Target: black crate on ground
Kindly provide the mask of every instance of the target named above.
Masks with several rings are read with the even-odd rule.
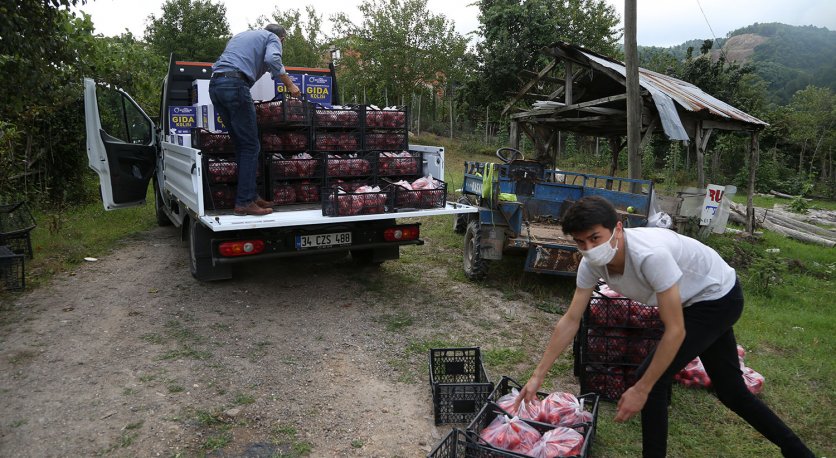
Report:
[[[589,364],[581,366],[580,383],[581,391],[596,393],[600,395],[601,399],[609,401],[617,401],[626,390],[636,382],[635,374],[638,367],[637,365],[600,364]]]
[[[379,214],[385,213],[390,210],[387,206],[389,199],[387,191],[373,192],[363,192],[351,191],[347,192],[339,187],[324,187],[322,190],[322,212],[323,216],[349,216]]]
[[[484,368],[480,347],[431,349],[429,353],[429,375],[433,398],[435,424],[466,423],[470,421],[487,400],[493,387]]]
[[[216,133],[203,129],[194,129],[193,144],[195,148],[200,150],[205,154],[211,154],[219,156],[223,156],[234,157],[235,153],[235,148],[230,136],[228,133]]]
[[[439,187],[435,189],[416,189],[410,190],[395,184],[389,186],[388,188],[392,197],[392,207],[398,209],[421,209],[444,208],[446,204],[447,192],[447,184],[440,180],[434,180],[438,183]]]
[[[464,431],[454,428],[436,446],[427,456],[427,458],[518,458],[522,456],[518,454],[505,451],[480,444],[478,439],[469,434]]]
[[[312,110],[312,122],[313,126],[318,127],[336,128],[361,129],[361,109],[350,107],[335,108],[317,107]]]
[[[9,247],[14,254],[23,254],[32,259],[34,255],[31,242],[30,233],[36,226],[35,220],[25,202],[20,202],[5,204],[0,204],[0,245],[5,245]]]
[[[375,109],[368,106],[364,106],[365,118],[365,129],[407,129],[408,123],[408,111],[406,107],[398,107],[387,109]]]
[[[260,102],[255,103],[256,115],[257,123],[260,128],[265,129],[287,126],[302,126],[309,125],[310,121],[310,103],[298,99],[288,98],[284,100]]]
[[[379,176],[420,176],[423,172],[423,153],[414,151],[380,151],[377,155],[377,171]]]
[[[266,160],[268,165],[270,180],[305,179],[320,178],[322,175],[322,160],[320,153],[307,153],[287,154],[274,153],[266,156]]]
[[[396,130],[377,130],[371,131],[367,130],[364,134],[363,138],[362,149],[369,150],[404,150],[408,149],[408,131],[405,129],[400,129]]]
[[[479,412],[468,426],[467,431],[471,439],[485,446],[509,454],[497,456],[513,456],[528,457],[529,455],[518,453],[492,447],[480,437],[481,432],[493,422],[498,415],[505,415],[512,416],[490,400]],[[573,455],[569,455],[569,458],[586,458],[591,450],[595,434],[595,422],[577,424],[570,427],[584,437],[584,441],[580,453]],[[561,427],[527,420],[521,420],[535,429],[542,435],[546,432]],[[597,395],[596,397],[593,416],[597,419]]]
[[[362,136],[360,131],[335,131],[315,129],[313,136],[313,149],[320,151],[355,152],[362,149]]]
[[[355,153],[322,153],[325,173],[326,177],[365,177],[374,175],[375,163],[377,157],[376,153],[370,152],[359,152]]]
[[[585,313],[585,317],[590,327],[608,327],[653,328],[661,329],[663,325],[659,316],[658,307],[650,306],[625,298],[613,298],[601,295],[592,297]]]
[[[261,150],[266,154],[277,152],[302,152],[308,150],[310,145],[310,136],[308,131],[304,129],[298,129],[300,130],[276,132],[262,132],[260,137],[261,143]]]
[[[0,248],[0,291],[22,291],[25,287],[25,276],[24,255],[14,253],[8,246],[2,245]]]

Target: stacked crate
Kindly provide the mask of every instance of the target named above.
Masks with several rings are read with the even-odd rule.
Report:
[[[202,164],[203,174],[206,178],[204,185],[204,205],[207,210],[228,210],[234,208],[237,191],[238,175],[238,164],[236,158],[235,149],[229,134],[200,129],[195,132],[194,140],[196,147],[202,151]],[[260,157],[257,166],[257,188],[259,192],[263,186],[263,165]]]
[[[577,335],[574,347],[575,353],[575,371],[580,380],[581,391],[598,393],[604,400],[617,401],[625,390],[634,384],[636,370],[645,359],[652,354],[663,332],[663,325],[656,306],[650,306],[622,297],[611,297],[600,293],[601,284],[592,297],[582,319],[581,327]]]
[[[256,104],[257,123],[260,131],[262,155],[266,164],[267,186],[265,193],[268,200],[272,200],[278,206],[300,203],[314,203],[320,200],[319,190],[322,184],[322,161],[317,155],[311,152],[310,123],[310,104],[302,100],[290,98]]]

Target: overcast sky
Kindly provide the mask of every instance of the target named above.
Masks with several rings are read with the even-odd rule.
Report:
[[[792,25],[812,25],[836,30],[836,0],[638,0],[638,41],[639,45],[671,46],[696,38],[711,38],[712,34],[718,38],[723,37],[732,30],[755,23],[780,22]],[[143,35],[148,15],[160,16],[163,0],[87,0],[87,4],[78,8],[91,15],[97,32],[104,35],[118,35],[127,29],[139,37]],[[271,16],[276,4],[281,5],[283,9],[292,8],[304,9],[305,4],[312,4],[325,19],[324,27],[329,28],[328,17],[337,12],[346,12],[354,21],[361,19],[357,6],[362,0],[326,0],[283,2],[274,2],[263,0],[215,0],[226,5],[229,24],[233,33],[243,31],[261,15]],[[478,28],[478,8],[469,5],[473,0],[428,0],[428,8],[435,13],[443,14],[454,22],[459,33],[466,34]],[[605,0],[614,6],[619,16],[623,15],[624,0]],[[705,15],[700,10],[700,4]]]

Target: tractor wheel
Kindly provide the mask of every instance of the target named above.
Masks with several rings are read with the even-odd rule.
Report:
[[[468,223],[470,220],[470,214],[454,214],[453,227],[454,232],[460,234],[464,234],[467,228]],[[465,196],[461,196],[457,201],[458,203],[468,205],[472,205],[469,199]]]
[[[463,266],[465,275],[468,279],[476,281],[484,279],[487,276],[488,266],[487,260],[483,259],[481,253],[481,240],[480,223],[476,219],[468,223],[465,234],[464,239]]]

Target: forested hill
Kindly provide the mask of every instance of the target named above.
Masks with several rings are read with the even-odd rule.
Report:
[[[717,58],[722,50],[725,54],[727,60],[739,63],[749,63],[754,66],[756,73],[769,83],[770,94],[773,101],[785,105],[795,92],[810,85],[826,87],[836,91],[836,32],[823,28],[811,26],[794,26],[778,23],[757,23],[729,33],[727,38],[718,39],[712,48],[712,57]],[[695,39],[670,48],[642,47],[641,54],[665,51],[681,60],[686,58],[688,47],[693,48],[693,56],[698,56],[705,40]]]

